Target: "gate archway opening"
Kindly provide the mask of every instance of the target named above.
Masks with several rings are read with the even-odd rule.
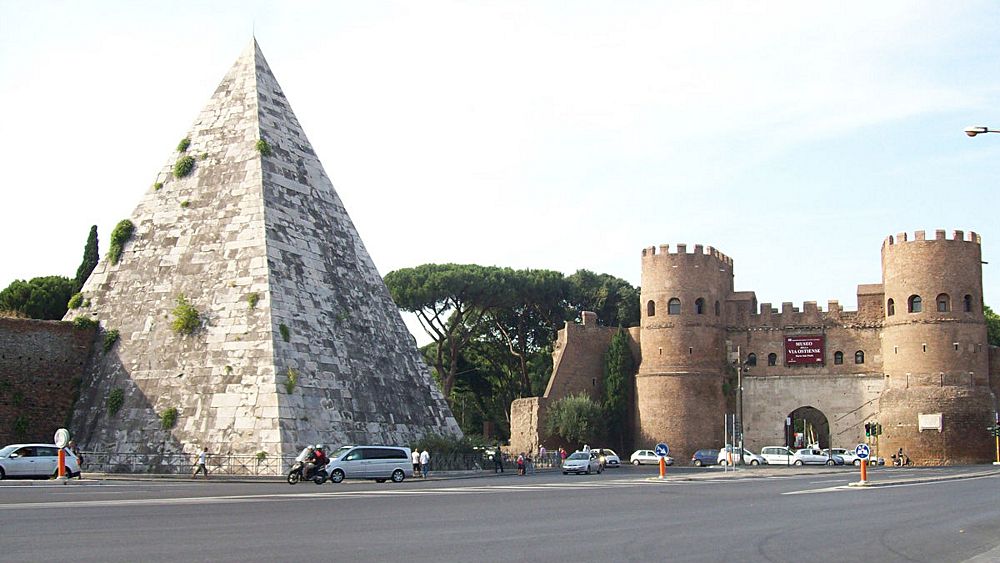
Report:
[[[795,448],[800,448],[815,444],[824,449],[831,447],[831,438],[829,421],[823,412],[813,406],[802,406],[788,414],[786,421],[786,444]],[[791,424],[787,424],[789,420]]]

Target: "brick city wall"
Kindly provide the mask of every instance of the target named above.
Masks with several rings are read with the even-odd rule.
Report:
[[[67,424],[94,338],[94,329],[77,329],[69,322],[0,318],[0,417],[0,445],[15,442],[51,442],[55,431]]]

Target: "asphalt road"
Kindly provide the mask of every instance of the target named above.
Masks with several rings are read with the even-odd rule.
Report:
[[[807,561],[1000,561],[1000,473],[989,466],[959,468],[881,468],[869,473],[876,486],[863,489],[845,486],[858,480],[857,468],[724,472],[717,468],[671,468],[666,481],[655,479],[655,469],[626,467],[587,477],[544,472],[533,475],[392,483],[347,482],[337,485],[168,481],[85,481],[64,485],[51,482],[0,483],[0,561],[273,561],[302,560],[343,561],[580,561],[613,560],[802,562]]]

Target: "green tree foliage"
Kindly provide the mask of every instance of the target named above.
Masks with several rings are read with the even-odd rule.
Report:
[[[992,311],[990,307],[984,305],[984,314],[986,319],[988,339],[988,344],[995,346],[1000,346],[1000,315]]]
[[[98,263],[99,259],[98,238],[97,225],[91,227],[85,247],[82,261],[76,273],[75,282],[76,291],[79,291]]]
[[[627,327],[639,325],[639,288],[631,286],[627,281],[607,274],[596,274],[590,271],[581,269],[566,279],[569,284],[568,306],[570,319],[579,319],[581,311],[594,311],[597,315],[598,323],[604,326],[618,326]]]
[[[628,427],[627,420],[627,407],[630,389],[636,369],[634,360],[629,345],[629,335],[624,329],[620,328],[612,338],[606,355],[603,406],[609,437],[622,451],[628,439],[626,432]]]
[[[548,410],[545,423],[547,434],[558,436],[572,444],[582,444],[599,441],[604,435],[604,421],[602,407],[584,394],[569,396],[554,402]]]
[[[47,320],[57,320],[62,318],[66,313],[69,301],[76,290],[75,282],[63,276],[47,276],[34,278],[29,281],[16,280],[0,293],[0,311],[18,313],[29,318]]]
[[[461,351],[479,330],[486,314],[500,305],[508,292],[507,288],[512,271],[508,269],[456,264],[426,264],[421,266],[390,272],[385,278],[385,282],[395,302],[401,309],[415,313],[425,331],[433,340],[432,365],[439,378],[445,397],[451,400],[451,393],[455,383]]]

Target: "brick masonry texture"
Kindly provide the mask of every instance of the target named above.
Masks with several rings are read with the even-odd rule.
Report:
[[[751,449],[785,444],[785,418],[806,406],[821,412],[834,446],[850,446],[865,441],[864,422],[878,420],[884,428],[879,451],[886,456],[901,447],[918,464],[984,463],[992,458],[992,445],[984,427],[992,422],[1000,381],[1000,350],[988,347],[982,307],[981,241],[976,233],[936,231],[931,238],[921,231],[886,238],[882,250],[882,283],[857,286],[858,311],[844,311],[837,301],[829,301],[825,311],[809,300],[803,306],[759,304],[753,291],[734,291],[733,260],[712,247],[679,245],[652,247],[642,250],[641,327],[630,330],[638,373],[635,377],[633,431],[636,449],[666,441],[677,459],[687,460],[695,449],[723,446],[722,414],[734,411],[735,392],[726,397],[723,389],[737,387],[732,362],[748,362],[752,353],[757,363],[747,366],[743,378],[745,444]],[[588,325],[585,314],[583,327],[566,325],[554,352],[554,372],[544,397],[516,400],[512,409],[512,450],[527,451],[554,440],[538,431],[547,405],[569,394],[584,391],[599,399],[604,355],[614,329]],[[824,337],[824,364],[786,365],[785,337],[805,335]],[[942,432],[917,429],[918,415],[942,413]],[[907,306],[913,295],[922,297],[922,311],[910,313]],[[834,362],[839,351],[844,361]]]
[[[0,318],[0,417],[0,444],[19,442],[51,442],[56,430],[67,424],[75,394],[83,376],[95,333],[94,329],[76,329],[71,323],[20,319]]]
[[[181,154],[174,152],[155,179],[162,187],[148,189],[131,217],[137,231],[116,266],[103,259],[82,289],[91,306],[68,314],[67,319],[83,313],[100,320],[103,329],[118,329],[122,335],[112,354],[95,356],[72,422],[86,448],[150,452],[195,451],[204,446],[221,453],[290,453],[309,443],[406,443],[428,434],[461,434],[345,209],[255,41],[229,70],[187,135],[191,142],[185,153],[196,157],[195,171],[185,178],[174,178],[170,171]],[[193,335],[181,336],[171,331],[172,312],[182,293],[202,315],[201,327]],[[109,417],[106,397],[116,388],[125,391],[125,405],[118,414]],[[159,416],[171,407],[179,412],[175,428],[162,430]],[[271,150],[264,156],[256,145],[262,138]],[[251,308],[250,295],[259,298]]]

